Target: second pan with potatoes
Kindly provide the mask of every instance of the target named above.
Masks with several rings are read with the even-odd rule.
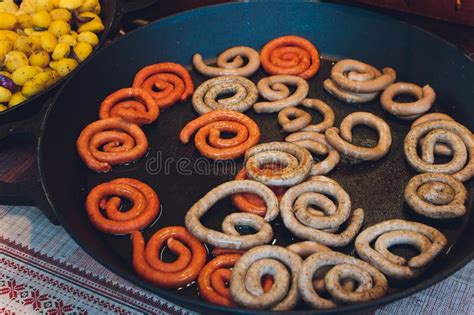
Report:
[[[338,5],[303,3],[242,3],[208,7],[161,20],[131,34],[97,54],[65,85],[44,119],[39,144],[39,176],[45,188],[23,192],[37,200],[45,193],[49,198],[39,206],[54,219],[58,220],[86,251],[117,274],[182,305],[205,312],[292,311],[332,312],[361,310],[390,302],[432,285],[458,269],[472,258],[472,176],[474,172],[474,141],[471,133],[474,117],[470,113],[474,64],[452,46],[411,26],[368,12]],[[333,23],[339,18],[355,26],[343,32]],[[87,93],[77,93],[73,86],[87,86]],[[298,24],[287,17],[299,16]],[[261,19],[264,13],[273,19]]]

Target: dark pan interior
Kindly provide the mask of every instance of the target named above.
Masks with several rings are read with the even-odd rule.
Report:
[[[221,308],[200,301],[195,284],[177,292],[164,290],[148,284],[135,276],[130,264],[131,246],[129,236],[108,236],[97,231],[91,226],[85,213],[84,202],[87,192],[97,184],[121,177],[137,178],[152,186],[162,201],[162,213],[156,223],[143,232],[148,239],[156,230],[169,225],[184,225],[184,216],[190,206],[213,187],[231,179],[242,163],[241,159],[233,163],[208,164],[199,154],[192,143],[183,146],[178,139],[179,130],[189,121],[197,117],[189,101],[162,112],[156,123],[144,128],[150,143],[148,155],[132,165],[116,167],[109,174],[95,174],[84,167],[76,154],[75,140],[86,124],[98,119],[98,107],[104,97],[117,89],[129,86],[137,70],[151,63],[171,61],[189,65],[193,53],[199,52],[210,59],[228,47],[246,45],[259,49],[271,38],[294,33],[306,37],[316,45],[323,57],[321,69],[317,76],[310,80],[310,97],[319,98],[330,104],[336,113],[336,126],[351,111],[371,111],[387,121],[392,129],[393,143],[389,154],[380,161],[354,164],[345,159],[330,175],[342,184],[351,196],[354,207],[363,207],[366,212],[365,227],[387,219],[401,218],[423,222],[439,229],[449,238],[449,249],[417,280],[400,283],[391,282],[392,291],[387,297],[373,302],[340,308],[347,311],[375,306],[408,295],[437,281],[455,271],[471,257],[474,245],[470,238],[474,225],[472,216],[468,215],[462,219],[441,221],[428,220],[415,214],[403,202],[403,190],[410,177],[416,175],[405,162],[402,145],[409,124],[386,114],[381,109],[377,101],[364,105],[350,105],[338,101],[323,90],[322,81],[327,78],[334,60],[348,57],[365,61],[377,67],[391,66],[397,70],[399,80],[434,86],[438,96],[434,110],[446,112],[473,130],[474,120],[470,107],[474,94],[474,64],[458,50],[440,39],[407,24],[367,11],[337,5],[316,3],[242,3],[208,7],[161,20],[136,31],[98,53],[93,59],[65,84],[47,117],[39,146],[40,151],[39,160],[46,191],[64,227],[81,246],[100,262],[123,277],[183,305],[202,310],[207,307],[217,310]],[[247,114],[257,121],[262,131],[262,141],[283,140],[285,134],[280,131],[275,114],[255,114],[251,109]],[[218,228],[224,215],[233,211],[230,201],[226,200],[214,207],[204,221],[208,227]],[[277,244],[285,245],[295,240],[278,218],[273,224]],[[376,139],[374,133],[363,128],[355,128],[355,140]],[[188,158],[190,164],[179,172],[178,158]],[[192,70],[193,79],[197,87],[205,78]],[[266,75],[261,71],[251,78],[254,82]],[[349,246],[341,251],[352,253],[353,247]],[[202,175],[207,164],[210,175]],[[469,198],[469,210],[473,206]]]

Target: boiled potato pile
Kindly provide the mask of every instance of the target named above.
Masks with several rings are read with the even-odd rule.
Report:
[[[93,49],[99,42],[98,34],[104,30],[104,26],[99,16],[101,9],[99,0],[24,0],[19,7],[11,0],[0,0],[0,111],[3,111],[22,102],[50,86],[73,70],[92,53]]]

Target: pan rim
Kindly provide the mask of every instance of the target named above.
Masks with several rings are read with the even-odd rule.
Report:
[[[167,290],[153,285],[138,277],[131,269],[126,271],[125,278],[117,267],[108,265],[106,259],[94,257],[94,251],[86,244],[81,243],[80,238],[76,236],[73,229],[67,224],[62,212],[55,212],[59,222],[73,240],[96,261],[109,270],[127,281],[185,308],[193,308],[205,309],[216,312],[245,314],[256,313],[263,314],[276,312],[251,310],[244,308],[229,308],[216,305],[204,301],[181,296],[178,291]],[[453,274],[474,259],[474,251],[471,251],[462,259],[446,270],[442,271],[419,284],[372,301],[338,307],[333,309],[314,309],[285,311],[285,314],[328,314],[345,313],[377,308],[412,295],[430,287]],[[45,176],[42,164],[43,157],[42,144],[44,132],[49,116],[62,92],[77,73],[77,72],[65,81],[54,97],[43,118],[37,145],[37,160],[41,186],[49,204],[55,209],[53,201],[47,190]],[[214,5],[206,6],[177,13],[157,20],[145,26],[135,30],[116,40],[111,44],[100,49],[93,57],[102,53],[118,42],[122,41],[130,35],[158,23],[169,23],[177,18],[194,15],[198,15],[202,12],[222,7],[232,6],[251,5],[251,3],[231,2]],[[474,59],[469,56],[459,47],[439,36],[417,26],[382,13],[356,7],[350,6],[354,10],[391,20],[393,22],[401,23],[435,38],[443,42],[474,63]],[[341,8],[349,6],[335,3],[330,3],[319,1],[301,0],[297,2],[318,5],[332,6]],[[93,58],[89,58],[79,66],[77,70],[87,65]],[[285,1],[271,1],[275,3],[285,3]]]

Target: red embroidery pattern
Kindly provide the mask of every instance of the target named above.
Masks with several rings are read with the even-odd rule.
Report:
[[[32,299],[32,294],[36,289],[38,292],[38,303],[36,304],[45,309],[47,314],[60,315],[72,312],[74,310],[77,314],[83,310],[81,309],[73,310],[73,305],[64,305],[64,302],[60,298],[51,297],[46,294],[41,294],[38,289],[31,287],[26,287],[25,284],[17,285],[15,280],[10,279],[6,281],[7,286],[1,287],[0,291],[4,294],[15,294],[14,298],[11,298],[12,300],[18,298],[18,293],[26,288],[30,292],[21,300],[23,305],[32,305],[33,310],[35,310],[34,302]],[[0,263],[10,268],[14,269],[23,274],[37,279],[47,284],[55,286],[63,292],[68,293],[80,299],[92,302],[99,305],[103,308],[120,314],[125,313],[123,309],[97,297],[86,293],[39,272],[35,271],[2,257],[0,259]],[[4,274],[0,277],[7,278]]]
[[[49,295],[47,294],[40,295],[39,290],[35,290],[31,292],[30,291],[30,296],[23,300],[23,305],[28,305],[32,304],[33,310],[40,310],[42,306],[42,302],[49,300]]]
[[[15,315],[15,313],[10,311],[5,308],[0,308],[0,315]]]
[[[68,312],[72,311],[73,309],[72,305],[64,305],[63,301],[59,300],[54,303],[54,308],[48,310],[47,313],[47,314],[52,315],[65,315],[67,311]]]
[[[26,255],[31,255],[38,259],[40,259],[46,263],[68,271],[84,279],[97,283],[98,287],[105,287],[112,291],[116,291],[131,297],[134,299],[143,303],[149,307],[153,307],[154,312],[159,310],[169,314],[189,314],[189,313],[176,308],[171,304],[158,300],[153,300],[138,291],[120,285],[100,278],[94,274],[82,271],[70,265],[64,263],[53,257],[44,254],[4,237],[0,236],[0,242],[13,249],[20,251]],[[43,274],[17,264],[7,259],[0,258],[0,265],[4,265],[20,271],[20,272],[33,277],[41,281],[51,284],[65,292],[70,293],[79,298],[98,305],[102,308],[112,311],[119,314],[127,314],[128,312],[122,308],[108,302],[107,299],[97,298],[97,296],[86,294],[88,293],[73,288],[53,279],[48,277]]]
[[[23,284],[17,285],[15,280],[13,279],[7,281],[6,286],[1,287],[0,290],[0,295],[7,294],[9,295],[10,300],[13,300],[17,298],[18,294],[19,293],[25,289],[25,285]]]
[[[80,308],[73,307],[73,305],[67,305],[61,298],[52,297],[48,294],[42,294],[40,290],[26,284],[18,284],[16,280],[10,278],[4,274],[0,274],[0,294],[8,295],[11,300],[26,306],[30,305],[33,312],[34,311],[45,311],[46,314],[53,315],[80,314],[87,314],[84,310]],[[5,308],[0,308],[0,315],[16,315],[13,312]],[[7,260],[1,257],[0,261],[6,265],[13,266],[15,263],[10,261],[6,264]],[[16,268],[20,271],[25,271],[26,268]]]

